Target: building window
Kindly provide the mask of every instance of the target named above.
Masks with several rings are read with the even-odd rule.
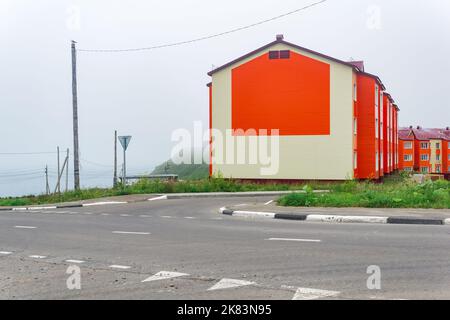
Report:
[[[354,135],[357,135],[357,120],[358,119],[354,118],[353,125],[353,131]]]
[[[436,143],[436,149],[440,149],[440,143]]]
[[[424,173],[428,173],[429,172],[429,168],[427,167],[421,167],[421,172]]]
[[[436,165],[436,171],[437,173],[441,173],[441,165]]]
[[[375,162],[375,166],[377,172],[379,169],[379,155],[377,151],[376,153]]]
[[[420,144],[422,150],[423,149],[428,149],[429,148],[429,144],[427,142],[423,142]]]
[[[382,151],[380,155],[381,155],[380,161],[381,165],[381,170],[385,169],[384,168],[384,160],[383,156],[384,158],[384,154]]]
[[[412,149],[412,143],[411,141],[408,141],[404,142],[404,149]]]
[[[379,102],[379,89],[378,85],[375,85],[375,105],[377,109]]]
[[[404,171],[408,172],[412,172],[412,170],[413,172],[412,167],[404,167]]]
[[[404,161],[412,161],[412,155],[410,154],[406,155],[404,155]]]
[[[279,59],[280,57],[280,52],[278,51],[269,51],[269,59]]]
[[[356,103],[357,100],[357,85],[358,84],[354,83],[353,88],[353,98]]]
[[[436,161],[440,161],[440,155],[436,155]]]
[[[429,155],[427,154],[421,154],[421,161],[428,161],[429,159]]]
[[[379,129],[378,120],[379,122],[378,117],[375,121],[375,137],[378,138],[378,131]]]
[[[385,139],[384,138],[383,129],[384,131],[383,126],[383,122],[381,122],[380,125],[380,131],[381,139]]]
[[[283,50],[281,51],[280,52],[280,59],[289,59],[290,57],[290,51],[288,50]]]
[[[354,152],[354,161],[353,159],[354,163],[354,169],[357,169],[357,152]]]

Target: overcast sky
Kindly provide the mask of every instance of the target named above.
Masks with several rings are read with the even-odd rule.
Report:
[[[418,124],[428,127],[449,127],[450,57],[450,0],[411,1],[367,0],[330,0],[325,3],[303,12],[250,29],[218,38],[177,47],[130,53],[78,53],[80,147],[82,162],[82,186],[96,184],[95,176],[101,174],[108,178],[112,162],[114,130],[133,136],[129,149],[127,161],[132,171],[144,173],[170,157],[172,131],[177,128],[192,129],[194,120],[201,120],[207,128],[208,110],[207,73],[213,66],[219,66],[275,39],[275,34],[282,33],[287,41],[345,60],[352,58],[365,60],[367,72],[379,75],[401,108],[400,125]],[[76,1],[54,0],[0,0],[0,138],[0,153],[50,151],[59,146],[72,149],[72,124],[70,40],[75,39],[81,49],[117,49],[149,46],[191,39],[246,25],[302,7],[317,0],[256,0],[252,1],[232,0],[222,1],[200,0],[181,1],[94,0]],[[30,183],[24,179],[2,180],[1,174],[42,169],[48,163],[55,172],[55,155],[24,156],[0,155],[0,195],[42,191],[42,181]]]

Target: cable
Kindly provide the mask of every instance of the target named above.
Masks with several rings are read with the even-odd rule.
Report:
[[[240,27],[223,32],[211,35],[201,37],[189,40],[171,43],[153,46],[137,48],[121,49],[77,49],[77,51],[88,52],[101,52],[105,53],[107,52],[111,53],[124,52],[140,51],[157,49],[176,46],[187,44],[191,43],[210,39],[222,36],[240,31],[261,25],[272,21],[277,20],[282,18],[308,9],[321,4],[329,0],[322,0],[317,2],[316,2],[298,9],[261,21],[248,25]]]
[[[19,152],[17,153],[0,153],[0,155],[32,155],[49,154],[57,154],[57,152]]]

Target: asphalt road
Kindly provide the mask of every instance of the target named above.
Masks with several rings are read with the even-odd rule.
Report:
[[[384,225],[311,223],[279,220],[248,219],[218,215],[219,207],[269,201],[271,197],[245,198],[226,198],[166,200],[128,204],[25,212],[0,212],[0,299],[294,299],[450,299],[450,227],[444,226]],[[381,269],[381,290],[367,289],[367,268],[374,265]],[[68,290],[66,282],[69,276],[67,267],[77,265],[81,272],[81,289]],[[166,271],[174,278],[165,279]]]

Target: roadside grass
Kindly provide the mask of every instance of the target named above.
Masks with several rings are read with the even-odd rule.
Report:
[[[416,184],[404,178],[398,176],[389,180],[382,184],[378,183],[349,181],[338,185],[330,186],[330,192],[323,194],[316,194],[311,192],[313,188],[306,188],[307,193],[295,193],[278,198],[278,204],[284,206],[321,207],[355,207],[378,208],[421,208],[450,209],[450,182],[441,180],[439,181],[428,181],[422,184]]]
[[[257,191],[273,191],[302,190],[304,184],[293,185],[285,184],[267,184],[243,183],[219,177],[215,177],[210,179],[192,180],[169,182],[143,179],[131,185],[125,186],[119,186],[116,188],[96,188],[84,189],[77,191],[70,191],[59,194],[44,195],[4,198],[0,198],[0,206],[20,206],[68,202],[99,198],[114,196],[137,194],[183,193],[218,192],[234,192]],[[328,185],[314,185],[318,189],[327,189]]]
[[[124,195],[140,194],[183,193],[216,192],[274,191],[303,191],[280,197],[277,201],[279,205],[286,206],[323,207],[356,207],[379,208],[450,208],[450,182],[446,181],[427,182],[423,184],[415,184],[405,175],[399,174],[387,177],[383,183],[365,182],[360,182],[352,180],[340,183],[324,183],[314,182],[302,184],[269,184],[243,183],[219,177],[208,179],[168,182],[143,179],[132,185],[113,188],[93,188],[66,192],[59,194],[29,196],[9,198],[0,198],[0,206],[21,206],[58,203]],[[330,190],[330,192],[317,194],[313,190]]]

